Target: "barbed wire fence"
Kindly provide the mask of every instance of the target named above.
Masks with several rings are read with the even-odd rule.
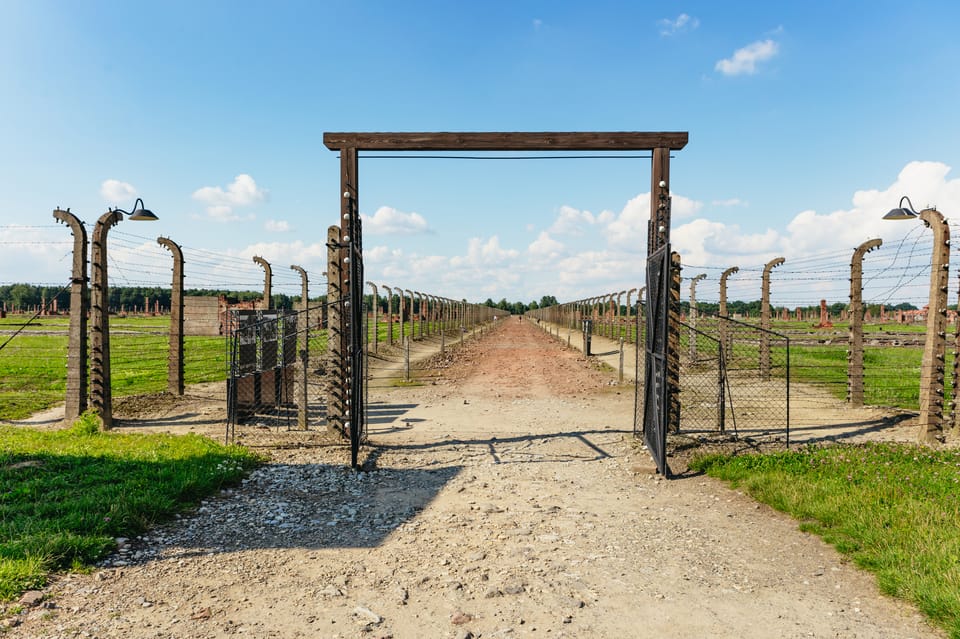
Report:
[[[925,319],[934,241],[922,225],[916,225],[895,241],[888,242],[864,259],[862,269],[862,297],[864,310],[864,404],[890,410],[917,411],[922,349],[926,339]],[[811,394],[811,407],[844,404],[851,387],[848,371],[851,248],[786,258],[771,274],[771,312],[774,329],[790,340],[792,379],[825,391]],[[128,233],[121,227],[110,232],[110,287],[152,287],[162,292],[154,299],[126,301],[113,308],[111,364],[118,395],[144,389],[162,390],[170,332],[160,300],[169,298],[171,256],[154,238]],[[52,298],[33,305],[8,304],[5,337],[20,329],[0,355],[8,360],[29,361],[31,366],[8,367],[0,391],[7,404],[25,388],[41,387],[50,396],[62,393],[62,376],[66,363],[65,328],[52,313],[65,311],[64,281],[33,284],[47,287]],[[437,332],[432,312],[442,298],[385,285],[374,303],[372,290],[369,296],[378,316],[367,325],[367,351],[375,357],[386,357],[393,347],[402,351],[405,338],[415,347],[421,339],[451,339],[449,328]],[[764,264],[742,264],[717,266],[682,264],[687,283],[700,274],[696,304],[682,298],[680,312],[685,322],[717,314],[720,301],[720,275],[732,265],[740,268],[725,280],[729,317],[749,325],[758,322]],[[581,314],[551,318],[552,334],[568,342],[584,335],[582,323],[589,305],[592,337],[635,344],[639,336],[637,318],[643,291],[637,287],[581,300]],[[186,289],[258,291],[264,284],[260,267],[248,257],[183,246]],[[6,253],[42,255],[69,273],[72,241],[61,225],[0,225],[0,244]],[[184,351],[187,382],[193,384],[223,373],[226,367],[226,348],[204,349],[199,341]],[[949,280],[945,361],[944,370],[949,372],[955,363],[957,278]],[[273,274],[274,295],[297,300],[301,283],[297,274],[282,267]],[[390,324],[382,319],[397,314],[401,296],[413,311],[428,318]],[[943,399],[948,425],[953,424],[953,376],[945,374]],[[44,306],[39,324],[26,329],[12,325]],[[956,272],[960,263],[960,248],[948,248]],[[325,277],[311,272],[310,283],[322,287]],[[12,277],[0,286],[20,284],[19,278]],[[136,323],[126,321],[135,314],[143,318]],[[388,309],[387,294],[395,308]]]

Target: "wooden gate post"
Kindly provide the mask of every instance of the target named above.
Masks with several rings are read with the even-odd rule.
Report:
[[[667,381],[670,386],[669,425],[669,430],[679,433],[681,412],[680,395],[680,308],[681,286],[681,259],[679,253],[672,251],[670,255],[671,267],[670,279],[668,325]]]
[[[87,318],[90,302],[87,273],[87,235],[83,223],[68,210],[57,209],[53,213],[54,218],[68,225],[74,238],[71,284],[69,336],[67,359],[67,374],[64,419],[70,421],[75,419],[86,410],[88,401]]]
[[[866,241],[858,246],[854,251],[851,263],[850,291],[849,338],[848,363],[848,379],[847,402],[854,407],[862,407],[864,402],[864,358],[863,329],[864,311],[862,301],[862,268],[863,258],[865,254],[882,245],[882,240],[878,238]]]
[[[341,232],[339,226],[329,226],[327,240],[328,255],[327,262],[327,310],[328,341],[325,384],[327,392],[327,417],[329,428],[343,434],[346,399],[343,384],[344,371],[343,366],[343,337],[344,331],[342,315],[341,277],[342,267],[342,249],[340,245]]]
[[[171,300],[171,320],[169,332],[168,391],[173,394],[180,396],[184,395],[184,320],[183,313],[184,305],[183,294],[184,272],[184,260],[181,247],[169,238],[158,237],[156,242],[169,250],[173,257]]]

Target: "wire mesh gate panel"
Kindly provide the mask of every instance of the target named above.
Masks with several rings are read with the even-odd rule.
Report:
[[[326,398],[325,390],[328,383],[323,358],[327,345],[325,308],[321,306],[301,311],[258,311],[236,310],[228,312],[226,325],[227,345],[227,442],[234,439],[236,426],[250,424],[262,427],[301,429],[327,425]]]
[[[680,323],[680,380],[679,397],[681,408],[680,429],[684,431],[708,430],[712,431],[725,432],[725,423],[727,398],[726,389],[727,384],[726,369],[723,350],[718,339],[696,328],[692,324]]]
[[[695,329],[691,324],[681,328],[682,388],[683,413],[681,424],[684,430],[710,430],[754,437],[782,438],[789,444],[790,430],[790,341],[787,336],[723,316],[697,317]]]
[[[642,420],[643,438],[661,474],[667,476],[669,472],[666,461],[666,436],[669,420],[669,386],[667,378],[668,328],[670,297],[670,246],[665,245],[653,253],[647,260],[647,304],[645,316],[645,348]],[[639,379],[635,415],[634,432],[638,429],[637,419],[640,413],[639,400]]]

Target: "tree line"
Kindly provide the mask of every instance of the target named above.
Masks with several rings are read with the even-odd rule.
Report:
[[[0,303],[9,311],[20,310],[24,311],[36,309],[45,303],[48,309],[52,309],[54,297],[59,311],[67,311],[70,307],[70,287],[55,287],[18,283],[0,286]],[[109,308],[114,311],[122,309],[131,310],[144,308],[148,299],[151,309],[157,302],[164,311],[170,309],[171,289],[160,287],[111,286],[108,290],[109,294]],[[206,289],[184,289],[184,296],[225,296],[230,303],[262,299],[262,293],[255,291],[237,291]],[[283,294],[272,295],[275,308],[293,308],[299,301],[299,296],[290,296]]]
[[[0,302],[8,311],[37,309],[42,303],[52,308],[55,295],[57,300],[57,308],[61,311],[69,310],[70,298],[70,287],[64,288],[19,283],[0,286]],[[109,305],[112,310],[125,310],[143,309],[148,299],[152,308],[156,302],[164,310],[170,309],[170,288],[149,287],[110,286],[109,291]],[[518,301],[509,302],[503,297],[498,303],[489,298],[481,304],[513,314],[522,314],[528,311],[558,305],[557,297],[550,295],[545,295],[528,303]],[[222,289],[185,289],[184,296],[224,296],[231,303],[258,300],[263,297],[260,291],[234,291]],[[747,301],[736,300],[727,303],[728,314],[755,317],[759,317],[761,310],[761,300]],[[295,309],[300,304],[300,295],[292,296],[280,293],[272,295],[274,309]],[[698,302],[699,313],[714,314],[719,312],[719,304],[710,302]],[[835,302],[827,306],[828,312],[835,317],[848,307],[846,302]],[[917,306],[904,302],[884,307],[887,311],[916,310]],[[872,315],[878,315],[881,306],[875,304],[866,306]],[[804,312],[815,312],[819,310],[819,305],[800,306]],[[680,305],[682,313],[689,313],[689,301],[682,301]],[[383,295],[379,297],[380,308],[385,312],[387,300]],[[399,306],[399,296],[394,295],[393,310],[397,313]],[[368,308],[373,304],[373,295],[364,295]],[[772,306],[772,312],[779,313],[786,307]],[[325,301],[325,295],[310,300],[321,302]],[[419,310],[419,300],[415,300],[414,309]],[[621,305],[621,314],[626,314],[626,307]],[[791,314],[796,308],[788,308]]]

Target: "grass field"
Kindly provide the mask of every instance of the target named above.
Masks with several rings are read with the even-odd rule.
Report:
[[[66,388],[66,368],[68,317],[41,318],[11,340],[0,353],[0,419],[20,419],[63,401]],[[111,318],[111,368],[113,396],[159,392],[167,388],[169,342],[168,333],[169,317],[123,318]],[[186,384],[223,380],[226,375],[226,344],[223,337],[202,337],[186,336],[184,340],[184,375]],[[0,321],[0,330],[18,330],[26,318],[8,316]],[[3,335],[0,343],[10,336]]]
[[[44,586],[51,571],[83,569],[116,548],[115,537],[133,537],[223,487],[236,483],[261,460],[244,448],[223,446],[196,435],[185,436],[99,433],[97,418],[91,414],[82,417],[70,430],[46,431],[0,426],[0,600],[12,600],[25,590]]]
[[[887,594],[909,600],[954,639],[960,639],[960,454],[956,451],[936,451],[909,445],[874,444],[810,449],[766,455],[723,456],[715,455],[694,460],[693,467],[747,491],[751,496],[800,520],[800,529],[817,534],[853,560],[860,567],[876,574],[880,588]]]
[[[24,330],[0,351],[0,419],[20,419],[63,401],[65,390],[68,317],[43,317],[25,327],[26,316],[9,316],[0,321],[0,331]],[[169,317],[114,317],[110,319],[112,388],[114,396],[159,392],[166,389]],[[913,347],[869,347],[865,348],[865,387],[867,404],[913,409],[918,408],[920,349]],[[847,390],[846,343],[841,339],[832,344],[791,345],[791,377],[796,381],[819,384],[840,400],[845,398]],[[185,380],[187,384],[223,380],[226,374],[227,345],[224,337],[185,337]],[[923,325],[866,325],[865,332],[923,333]],[[774,330],[808,335],[812,331],[808,322],[774,322]],[[319,330],[311,338],[311,352],[314,358],[326,349],[326,331]],[[756,365],[756,346],[746,345],[742,360],[751,366]],[[387,325],[381,320],[377,327],[379,344],[387,344]],[[401,344],[399,321],[393,323],[394,344]],[[405,334],[409,336],[412,326],[419,337],[419,323],[404,322]],[[785,361],[785,353],[775,347],[772,351],[775,361]],[[440,326],[436,322],[428,324],[430,334],[435,334]],[[681,332],[681,348],[687,348],[687,335]],[[947,354],[946,370],[951,371],[952,354]],[[845,332],[846,326],[838,323],[833,331]],[[623,327],[633,337],[635,326]],[[946,379],[949,399],[950,375]],[[0,334],[0,343],[10,336]],[[428,333],[428,325],[424,322],[424,334]],[[372,329],[368,329],[368,339],[372,337]]]

